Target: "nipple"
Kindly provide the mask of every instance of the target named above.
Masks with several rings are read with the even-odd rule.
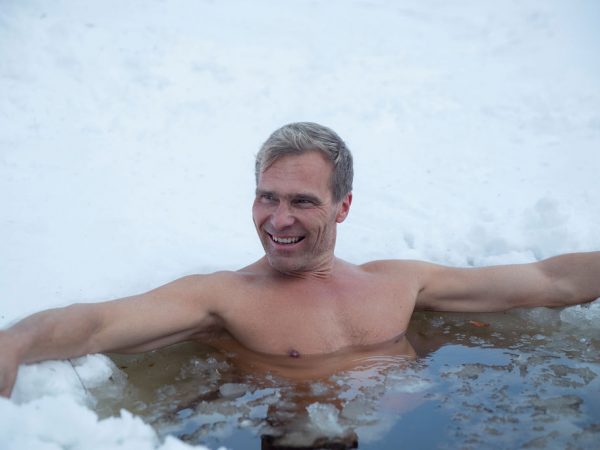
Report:
[[[298,358],[300,357],[300,353],[296,350],[295,349],[291,349],[288,353],[289,356],[293,358]]]

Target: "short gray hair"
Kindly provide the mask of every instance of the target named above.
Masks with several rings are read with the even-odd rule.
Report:
[[[343,199],[345,195],[352,191],[353,173],[353,161],[351,153],[342,139],[330,128],[311,122],[299,122],[286,125],[273,132],[261,147],[256,157],[255,168],[256,183],[258,184],[260,174],[271,166],[278,158],[288,155],[299,155],[309,151],[317,151],[324,155],[333,165],[333,169],[330,184],[333,199],[337,202]]]

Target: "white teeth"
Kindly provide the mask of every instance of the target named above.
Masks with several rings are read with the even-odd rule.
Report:
[[[290,244],[299,242],[301,238],[299,237],[280,238],[273,236],[271,236],[272,240],[277,243],[282,244]]]

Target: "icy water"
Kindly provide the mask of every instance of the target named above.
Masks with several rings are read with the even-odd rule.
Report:
[[[532,448],[583,449],[597,448],[600,440],[600,331],[585,307],[566,310],[539,309],[501,314],[466,314],[415,313],[407,338],[416,354],[402,342],[374,351],[334,358],[332,364],[320,359],[316,364],[322,373],[306,373],[297,368],[298,377],[292,378],[268,369],[258,357],[255,366],[233,351],[218,351],[199,344],[186,344],[138,356],[111,356],[126,377],[115,371],[113,391],[98,393],[97,408],[101,415],[112,415],[124,407],[153,425],[161,435],[172,434],[187,442],[216,448],[249,449],[324,448],[330,449],[467,448]]]

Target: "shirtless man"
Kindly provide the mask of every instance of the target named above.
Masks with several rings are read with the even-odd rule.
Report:
[[[184,277],[144,294],[96,304],[77,304],[32,315],[0,334],[0,395],[10,396],[19,364],[51,359],[63,359],[98,352],[141,352],[188,340],[205,339],[217,332],[227,334],[248,349],[256,352],[295,357],[331,353],[349,347],[367,346],[391,340],[404,333],[414,309],[469,312],[501,311],[516,307],[562,306],[591,301],[600,297],[600,252],[568,254],[529,264],[476,268],[454,268],[416,261],[388,260],[355,265],[335,257],[336,226],[347,218],[352,200],[352,157],[342,140],[331,129],[312,123],[298,123],[285,126],[273,133],[258,153],[256,163],[256,195],[253,206],[253,219],[266,255],[252,264],[235,272],[222,272]]]

